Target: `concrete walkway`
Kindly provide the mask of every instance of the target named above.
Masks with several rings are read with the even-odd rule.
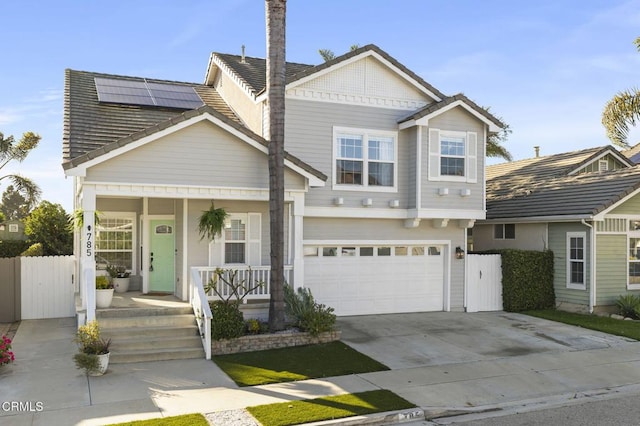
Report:
[[[539,404],[543,401],[577,398],[599,392],[614,392],[637,387],[640,382],[640,343],[617,339],[609,341],[599,339],[600,347],[561,350],[552,346],[545,351],[505,356],[486,354],[479,359],[458,360],[454,363],[436,363],[432,365],[398,365],[389,371],[238,389],[210,360],[191,360],[111,365],[106,376],[88,378],[75,367],[72,358],[77,349],[72,342],[75,331],[75,319],[22,321],[14,340],[15,363],[0,369],[0,425],[98,425],[196,412],[206,413],[269,403],[385,388],[393,391],[418,405],[432,415],[500,409],[516,405]],[[585,330],[566,326],[568,334],[583,335]],[[380,351],[382,347],[369,340],[367,351]],[[446,344],[447,350],[456,351],[455,347]],[[10,402],[21,402],[22,406],[12,406]],[[366,342],[352,343],[361,346]]]

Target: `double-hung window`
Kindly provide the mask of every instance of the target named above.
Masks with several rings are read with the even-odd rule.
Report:
[[[339,189],[387,191],[396,189],[397,163],[397,136],[395,132],[376,131],[342,128],[334,128],[334,156],[335,160],[334,179],[334,189]]]
[[[246,245],[247,241],[246,224],[246,217],[232,217],[228,221],[224,231],[225,245],[224,251],[225,255],[225,264],[244,264],[246,257]]]
[[[429,179],[438,181],[457,181],[473,183],[477,182],[478,159],[477,134],[473,132],[448,131],[432,128],[429,131]]]
[[[515,239],[515,224],[494,224],[494,239],[498,240],[509,239]]]
[[[571,232],[567,234],[567,288],[576,289],[586,289],[586,233],[582,232]]]
[[[257,266],[261,265],[262,256],[261,249],[261,213],[231,213],[225,222],[225,226],[222,234],[222,238],[214,240],[210,245],[210,265],[218,267],[221,263],[225,265],[246,265]]]

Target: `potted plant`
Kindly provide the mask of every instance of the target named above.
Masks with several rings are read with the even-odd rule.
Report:
[[[85,370],[85,373],[91,376],[99,376],[104,374],[108,367],[110,351],[109,350],[111,339],[105,340],[100,337],[100,329],[97,321],[93,320],[79,327],[76,334],[75,341],[78,344],[79,352],[73,356],[77,368]]]
[[[108,308],[111,304],[113,296],[114,288],[109,276],[96,276],[96,308]]]
[[[106,269],[108,273],[112,279],[113,285],[115,292],[119,293],[123,293],[128,291],[129,287],[130,277],[130,272],[127,271],[125,266],[119,265],[108,265]]]

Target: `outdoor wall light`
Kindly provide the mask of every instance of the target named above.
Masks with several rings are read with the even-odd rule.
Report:
[[[458,246],[455,250],[455,254],[457,259],[463,259],[465,255],[465,251]]]

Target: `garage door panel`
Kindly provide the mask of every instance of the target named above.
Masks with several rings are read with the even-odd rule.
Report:
[[[444,291],[444,255],[430,255],[413,256],[321,256],[305,257],[305,286],[310,288],[316,300],[334,308],[337,315],[356,315],[404,312],[439,311],[443,310]]]

